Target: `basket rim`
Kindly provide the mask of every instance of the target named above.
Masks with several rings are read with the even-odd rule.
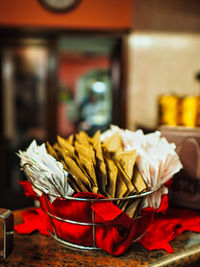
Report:
[[[141,198],[149,195],[159,190],[162,187],[152,189],[148,191],[142,193],[130,195],[126,197],[118,198],[89,198],[81,198],[70,196],[61,196],[63,197],[50,193],[44,193],[47,195],[51,196],[65,200],[85,201],[96,202],[116,201],[121,200],[127,200]],[[35,187],[39,190],[42,191],[36,187],[36,186],[32,184]],[[84,192],[82,193],[86,193],[88,192]]]
[[[69,196],[63,196],[59,191],[59,195],[58,195],[51,193],[47,193],[43,192],[40,188],[33,184],[32,179],[31,181],[30,177],[26,171],[26,167],[27,168],[31,167],[36,168],[30,165],[32,164],[25,163],[23,166],[23,170],[28,180],[31,184],[34,187],[41,192],[46,195],[65,200],[83,201],[94,202],[105,202],[123,200],[128,200],[133,199],[142,198],[151,194],[159,190],[163,187],[163,185],[157,186],[147,188],[147,191],[139,193],[135,193],[135,194],[124,197],[118,198],[108,198],[102,195],[105,198],[84,198]],[[80,191],[83,193],[87,193],[88,192],[84,192]],[[52,184],[54,187],[56,186],[52,183]]]

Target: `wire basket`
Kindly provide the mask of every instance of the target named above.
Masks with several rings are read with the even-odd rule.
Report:
[[[101,249],[97,246],[96,239],[97,231],[102,227],[113,227],[112,223],[98,222],[95,221],[95,211],[91,208],[94,203],[111,203],[115,204],[118,200],[129,201],[139,199],[141,199],[141,204],[145,197],[151,194],[160,188],[155,188],[145,192],[121,198],[100,198],[96,199],[94,198],[90,199],[86,198],[78,198],[66,196],[66,197],[52,194],[47,194],[43,193],[43,202],[40,201],[40,206],[44,212],[48,217],[47,227],[50,234],[54,239],[68,247],[76,249],[87,250],[97,250]],[[80,203],[84,203],[88,217],[84,219],[78,217],[78,211],[72,219],[68,216],[58,216],[52,206],[49,200],[49,196],[57,198],[61,201],[71,201],[75,205]],[[83,229],[85,239],[80,242],[74,242],[73,235],[71,239],[70,233],[65,233],[65,228],[66,224],[79,229]],[[28,180],[35,188],[40,190],[33,182],[31,175],[31,170],[36,168],[26,163],[23,167],[24,172]],[[142,228],[142,231],[137,231],[132,242],[136,242],[143,237],[147,229],[148,225]],[[133,219],[138,226],[140,226],[143,218],[141,214],[141,209],[139,209]],[[44,175],[38,169],[38,174]]]

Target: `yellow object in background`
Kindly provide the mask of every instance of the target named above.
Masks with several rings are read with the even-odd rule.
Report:
[[[159,97],[159,125],[179,126],[192,127],[199,127],[200,125],[200,97],[196,95],[190,95],[182,97],[183,96],[169,95],[164,95]]]
[[[174,95],[164,95],[159,98],[159,124],[162,125],[170,125],[174,126],[178,125],[178,97]]]
[[[181,108],[182,112],[181,113],[181,124],[184,126],[190,127],[194,127],[197,126],[198,116],[199,96],[186,96],[188,97],[184,97],[182,101]]]

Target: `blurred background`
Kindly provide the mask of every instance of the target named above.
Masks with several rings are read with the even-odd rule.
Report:
[[[0,0],[0,88],[1,100],[0,171],[0,206],[13,209],[25,207],[32,204],[24,195],[18,181],[23,177],[16,154],[19,149],[24,150],[34,138],[40,143],[47,140],[53,143],[56,139],[57,134],[66,137],[79,130],[84,130],[91,136],[98,128],[102,131],[107,129],[111,123],[126,128],[133,130],[140,128],[147,132],[157,129],[162,122],[163,96],[171,96],[170,100],[164,98],[164,106],[167,100],[171,105],[174,98],[183,100],[184,96],[194,96],[199,106],[200,74],[200,2],[196,0],[171,0],[167,1],[153,0],[74,0]],[[197,126],[193,124],[188,126]]]

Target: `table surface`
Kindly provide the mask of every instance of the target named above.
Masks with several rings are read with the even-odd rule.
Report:
[[[74,250],[67,248],[50,237],[44,236],[38,233],[36,233],[29,235],[20,235],[15,232],[14,239],[14,250],[10,256],[5,260],[0,259],[0,266],[10,266],[8,267],[17,266],[57,266],[55,267],[64,266],[88,266],[86,267],[95,266],[147,266],[159,267],[168,266],[200,266],[200,234],[189,232],[185,232],[179,236],[173,241],[170,243],[175,251],[174,253],[169,254],[163,250],[148,251],[141,245],[137,243],[132,245],[130,249],[126,253],[121,256],[112,256],[103,251],[86,251]],[[21,220],[20,211],[14,211],[15,225],[22,221]]]

